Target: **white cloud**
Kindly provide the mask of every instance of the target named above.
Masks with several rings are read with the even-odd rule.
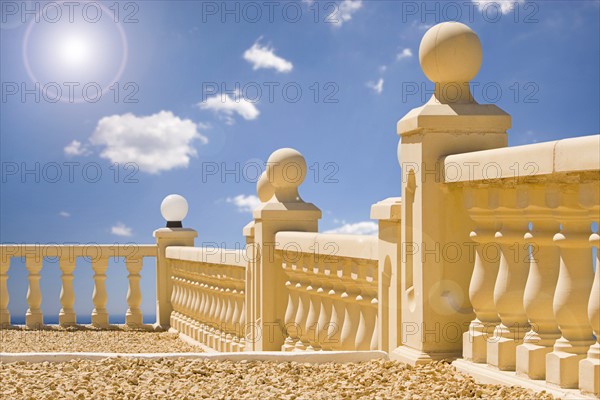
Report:
[[[64,148],[64,153],[68,156],[86,156],[90,154],[91,154],[91,152],[86,145],[82,145],[82,143],[76,140],[73,140],[72,142],[65,147]]]
[[[61,211],[60,213],[59,211],[59,216],[66,218],[70,217],[71,215],[70,213],[65,211]]]
[[[338,7],[328,18],[327,16],[327,21],[333,22],[335,26],[340,27],[344,22],[351,21],[353,14],[357,12],[361,8],[363,4],[362,0],[343,0],[338,6]]]
[[[411,49],[409,48],[405,48],[398,54],[397,54],[396,58],[398,61],[401,60],[408,58],[411,58],[413,55],[413,53]]]
[[[284,59],[274,54],[274,49],[267,46],[262,46],[258,41],[253,44],[253,46],[245,51],[243,57],[247,61],[253,65],[253,70],[264,68],[265,69],[274,69],[278,72],[287,73],[293,70],[293,63]]]
[[[136,116],[130,113],[102,118],[98,123],[90,141],[95,146],[105,146],[100,155],[112,162],[124,163],[131,162],[137,164],[140,170],[152,174],[177,168],[186,168],[189,164],[190,158],[197,155],[196,149],[192,145],[193,140],[197,140],[204,144],[208,142],[207,138],[198,132],[198,126],[192,121],[188,119],[181,119],[169,111],[162,111],[149,116]]]
[[[381,94],[383,90],[384,79],[382,78],[380,78],[377,83],[375,83],[371,81],[367,82],[367,86],[378,94]]]
[[[225,119],[226,123],[230,124],[234,123],[233,115],[237,114],[246,120],[254,120],[259,117],[260,112],[253,103],[245,99],[237,92],[236,92],[233,98],[226,94],[219,94],[209,97],[204,101],[196,105],[204,110],[210,110],[214,112]]]
[[[239,212],[251,212],[262,203],[257,196],[253,195],[245,195],[241,194],[232,198],[230,197],[226,198],[226,202],[233,204],[237,206]]]
[[[323,232],[326,233],[344,234],[367,235],[377,235],[378,231],[378,224],[374,222],[370,221],[362,221],[364,222],[351,223],[345,224],[337,228]]]
[[[124,224],[120,222],[119,221],[116,225],[111,228],[111,233],[114,235],[119,236],[128,237],[132,236],[132,228],[128,227]]]
[[[495,14],[494,14],[498,8],[503,14],[507,14],[513,10],[515,3],[523,4],[526,0],[472,0],[472,2],[478,6],[479,10],[487,12],[492,19]]]

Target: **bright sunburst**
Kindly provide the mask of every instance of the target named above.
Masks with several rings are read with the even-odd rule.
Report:
[[[74,36],[68,36],[59,43],[59,51],[58,53],[62,63],[65,67],[76,68],[84,67],[89,61],[91,57],[92,44],[85,38],[72,35]]]

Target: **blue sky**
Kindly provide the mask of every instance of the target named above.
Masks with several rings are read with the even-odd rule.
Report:
[[[324,210],[320,229],[357,233],[373,233],[373,223],[369,222],[369,205],[400,193],[400,171],[396,153],[396,122],[412,108],[422,105],[434,85],[424,77],[418,62],[418,47],[425,30],[436,23],[458,18],[479,34],[483,47],[483,64],[472,91],[479,103],[495,103],[514,117],[508,140],[511,146],[599,133],[600,9],[598,1],[542,1],[495,4],[459,2],[414,2],[345,0],[334,2],[202,2],[196,1],[74,2],[73,10],[61,3],[2,1],[0,154],[2,171],[0,242],[7,243],[83,243],[153,243],[152,231],[164,225],[159,209],[163,197],[175,192],[187,197],[191,209],[184,224],[199,231],[198,245],[212,241],[231,247],[243,245],[242,228],[251,218],[257,172],[274,149],[293,146],[304,154],[310,169],[300,195]],[[10,277],[11,309],[15,315],[24,312],[25,274],[16,260]],[[57,268],[43,268],[42,279],[47,313],[57,313],[59,288]],[[91,273],[88,266],[75,270],[83,310],[91,309]],[[124,297],[108,301],[113,310],[124,311],[125,275],[122,262],[108,269],[120,282],[110,289]],[[144,310],[152,310],[153,268],[143,268]],[[26,12],[39,9],[37,17]]]

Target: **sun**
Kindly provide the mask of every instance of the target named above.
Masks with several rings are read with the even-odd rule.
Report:
[[[91,54],[92,46],[90,42],[81,36],[69,36],[63,39],[59,45],[59,56],[65,67],[76,68],[83,67],[89,62]]]

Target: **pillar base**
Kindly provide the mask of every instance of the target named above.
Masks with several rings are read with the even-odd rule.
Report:
[[[471,329],[463,334],[463,359],[476,363],[487,363],[487,345],[490,337],[487,333],[480,331],[473,331]]]
[[[494,336],[488,341],[487,348],[487,363],[492,366],[504,371],[514,371],[516,366],[516,352],[517,342],[513,339]]]
[[[70,326],[77,325],[76,320],[76,314],[71,312],[67,313],[64,312],[59,314],[59,325],[62,326]]]
[[[531,343],[525,343],[516,347],[516,371],[517,375],[526,376],[531,379],[535,379],[544,380],[546,376],[546,355],[552,351],[552,347],[541,346]]]
[[[92,325],[99,328],[107,328],[109,327],[108,314],[107,312],[93,312],[91,318]]]
[[[127,326],[138,327],[143,325],[143,316],[140,314],[126,314],[126,324]]]
[[[38,329],[42,327],[43,325],[43,316],[42,312],[38,311],[27,311],[26,316],[26,326],[31,329]]]
[[[589,393],[594,395],[600,397],[600,358],[590,358],[588,355],[588,358],[581,360],[579,364],[579,389],[584,393]]]
[[[559,351],[554,351],[546,355],[546,381],[551,384],[564,388],[573,389],[578,388],[579,378],[578,370],[579,368],[579,362],[585,358],[586,354],[576,354]]]
[[[0,311],[0,327],[6,327],[11,325],[11,321],[10,312],[7,310],[3,310],[5,311]]]
[[[460,353],[452,352],[426,352],[406,346],[400,346],[394,350],[389,354],[389,358],[392,360],[398,361],[415,366],[427,364],[433,361],[446,360],[453,360],[460,357]]]

